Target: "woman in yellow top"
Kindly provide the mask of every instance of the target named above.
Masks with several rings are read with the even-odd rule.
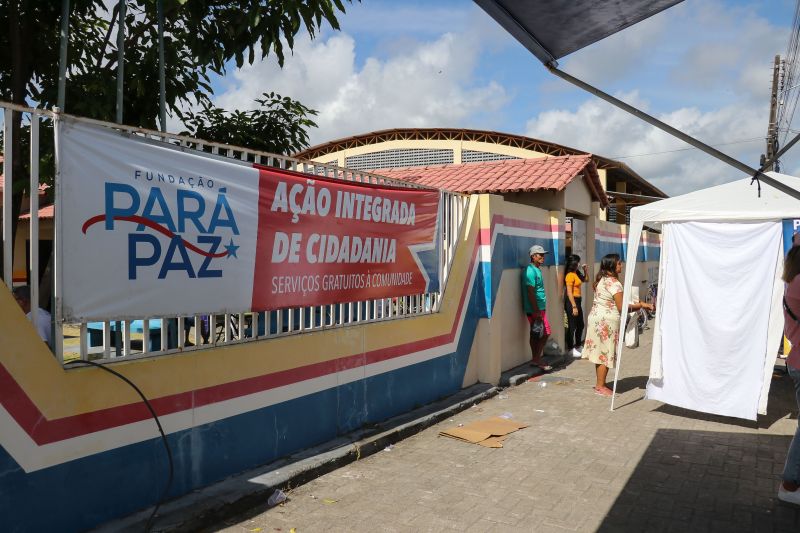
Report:
[[[579,270],[580,260],[579,255],[572,254],[567,257],[566,267],[564,307],[567,318],[566,342],[567,352],[575,358],[580,358],[585,321],[583,313],[581,285],[587,278],[588,273],[586,263]]]

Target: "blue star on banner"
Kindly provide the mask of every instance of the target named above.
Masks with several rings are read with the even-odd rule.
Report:
[[[229,245],[225,245],[225,248],[227,252],[227,257],[229,258],[231,257],[238,258],[237,253],[237,251],[240,246],[234,244],[231,237],[231,239]]]
[[[440,252],[438,246],[431,246],[427,248],[420,247],[412,251],[417,257],[417,261],[420,266],[427,283],[427,287],[426,292],[431,292],[439,290],[439,262]]]

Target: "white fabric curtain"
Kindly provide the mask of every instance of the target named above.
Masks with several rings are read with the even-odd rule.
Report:
[[[647,386],[647,398],[698,411],[755,420],[769,383],[763,376],[773,362],[777,344],[773,346],[780,303],[775,280],[782,248],[781,223],[775,221],[759,223],[680,222],[666,224],[661,267],[663,286],[659,285],[661,369],[661,379],[651,377]],[[651,369],[651,375],[658,374],[657,369]]]
[[[772,303],[769,318],[769,324],[767,332],[767,349],[762,375],[762,387],[757,414],[765,415],[767,411],[767,405],[769,392],[779,347],[783,339],[784,319],[782,301],[785,285],[781,278],[783,271],[783,236],[781,236],[781,244],[777,255],[772,294]]]

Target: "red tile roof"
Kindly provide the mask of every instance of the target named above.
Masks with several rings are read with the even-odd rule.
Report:
[[[39,219],[54,219],[54,208],[53,204],[48,206],[44,206],[39,209]],[[18,217],[22,220],[26,220],[31,218],[29,212]]]
[[[2,166],[4,158],[1,154],[0,157],[0,194],[4,189],[4,176]],[[50,186],[40,182],[39,189],[40,194],[46,190]]]
[[[608,204],[608,200],[604,192],[594,163],[590,154],[573,155],[472,163],[371,170],[376,174],[457,192],[468,193],[501,193],[543,190],[562,190],[576,177],[583,175],[594,200],[598,201],[604,206]]]

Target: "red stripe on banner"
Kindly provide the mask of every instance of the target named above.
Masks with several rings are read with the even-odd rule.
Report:
[[[454,321],[448,333],[417,341],[269,374],[149,400],[157,414],[161,416],[244,396],[331,374],[336,372],[383,361],[443,345],[453,341],[465,309],[466,298],[470,291],[471,274],[476,266],[476,253],[480,242],[476,238]],[[47,420],[4,366],[0,363],[0,386],[3,390],[2,403],[4,408],[38,445],[42,445],[149,419],[150,413],[143,403],[128,404],[52,420]]]
[[[114,216],[113,220],[129,221],[146,226],[166,236],[171,239],[177,235],[174,232],[144,217],[137,215],[132,216]],[[185,247],[203,256],[213,258],[219,258],[227,256],[227,252],[212,254],[198,247],[185,239],[181,239]],[[90,218],[82,225],[82,231],[85,235],[89,227],[106,219],[106,215],[101,214]]]

